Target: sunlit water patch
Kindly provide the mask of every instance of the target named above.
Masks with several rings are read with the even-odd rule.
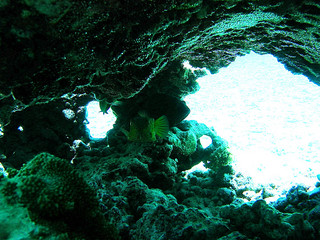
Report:
[[[116,117],[110,109],[109,109],[107,114],[103,114],[100,109],[98,101],[91,101],[86,107],[87,114],[86,118],[88,122],[86,126],[89,131],[91,138],[96,139],[98,139],[105,138],[108,131],[113,128],[113,125],[116,120]]]
[[[0,123],[0,137],[2,137],[4,135],[2,125]]]
[[[252,181],[258,184],[272,184],[281,185],[285,190],[296,184],[303,184],[312,187],[317,180],[316,175],[320,173],[320,111],[320,87],[310,82],[304,75],[294,75],[288,71],[271,55],[260,55],[253,53],[238,58],[226,68],[220,69],[218,73],[213,75],[208,75],[197,80],[200,86],[200,90],[194,94],[188,96],[184,99],[191,110],[188,120],[196,120],[214,128],[220,136],[227,140],[235,160],[234,165],[235,170],[245,176],[252,178]]]

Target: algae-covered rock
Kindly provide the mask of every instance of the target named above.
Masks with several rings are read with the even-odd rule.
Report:
[[[217,171],[223,167],[228,166],[231,164],[233,160],[232,155],[229,150],[228,146],[224,144],[223,144],[218,147],[219,148],[214,149],[212,153],[207,157],[209,158],[204,159],[206,167],[211,169]]]
[[[232,163],[233,159],[228,146],[227,142],[217,135],[215,131],[204,124],[198,122],[194,120],[185,120],[180,123],[175,127],[171,128],[168,138],[169,143],[173,146],[171,157],[179,159],[179,169],[183,171],[189,169],[198,163],[203,162],[206,167],[215,171],[218,172],[223,168],[228,166]],[[208,147],[204,148],[202,147],[200,138],[205,136],[211,139],[211,143]]]
[[[195,152],[197,148],[197,138],[194,132],[190,131],[182,131],[178,128],[175,127],[175,128],[170,129],[174,132],[171,134],[169,134],[169,141],[173,144],[174,148],[173,150],[174,152],[175,150],[178,155],[189,156]]]
[[[287,214],[282,213],[270,206],[263,200],[259,200],[257,201],[243,204],[239,206],[230,205],[222,207],[220,210],[220,216],[224,218],[230,219],[231,223],[235,229],[248,236],[251,237],[258,235],[265,239],[314,239],[314,230],[310,223],[304,219],[303,215],[299,213]]]
[[[227,222],[220,218],[211,216],[208,212],[200,210],[196,208],[189,208],[177,203],[175,197],[169,194],[164,194],[161,190],[155,189],[149,189],[146,192],[146,203],[140,206],[140,211],[143,213],[141,218],[137,221],[135,226],[130,233],[133,239],[139,240],[148,239],[162,239],[165,235],[165,239],[170,239],[174,240],[183,239],[195,240],[214,239],[223,235],[228,232]]]
[[[18,203],[8,203],[6,198],[0,191],[0,220],[0,239],[3,240],[33,239],[52,240],[52,239],[63,240],[71,239],[71,236],[67,233],[62,233],[57,230],[33,221],[30,217],[27,208]]]
[[[89,239],[102,239],[107,236],[111,239],[115,239],[116,234],[112,227],[107,222],[104,218],[99,209],[97,200],[94,192],[79,174],[75,170],[72,165],[65,160],[46,153],[41,153],[35,157],[21,168],[15,176],[4,181],[4,185],[1,189],[2,193],[9,199],[18,203],[22,203],[28,210],[30,215],[35,222],[44,222],[61,231],[69,231],[85,236]]]
[[[0,215],[1,219],[0,224],[0,239],[20,239],[29,237],[36,226],[30,219],[28,216],[28,213],[26,209],[20,206],[16,205],[12,206],[12,205],[7,204],[1,193],[0,196],[0,202],[1,206],[0,211]]]

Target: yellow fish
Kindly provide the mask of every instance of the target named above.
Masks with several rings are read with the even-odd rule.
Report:
[[[156,120],[147,116],[147,114],[143,112],[139,112],[138,116],[137,116],[130,121],[130,130],[128,131],[124,129],[121,129],[122,131],[127,137],[129,141],[138,142],[152,142],[156,140],[156,136],[163,138],[167,136],[169,129],[169,123],[167,117],[163,115],[157,119]]]

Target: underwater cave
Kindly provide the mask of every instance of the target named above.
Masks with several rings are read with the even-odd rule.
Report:
[[[320,239],[320,112],[320,4],[317,0],[299,1],[211,1],[203,0],[181,1],[117,1],[30,0],[26,1],[1,1],[0,6],[0,62],[0,239],[59,239],[178,240],[287,239]]]
[[[320,127],[319,122],[320,116],[318,112],[313,110],[320,108],[320,87],[310,81],[304,75],[295,75],[289,71],[271,55],[259,55],[252,52],[245,56],[239,57],[227,67],[220,70],[215,75],[207,71],[207,75],[196,79],[201,88],[195,93],[187,95],[184,99],[191,111],[186,120],[195,120],[215,129],[218,135],[227,141],[234,159],[233,166],[237,173],[250,179],[251,185],[271,186],[275,189],[273,195],[268,201],[273,201],[280,197],[283,197],[292,186],[302,184],[309,189],[313,190],[317,181],[317,175],[320,171],[319,159],[320,149],[319,137]],[[90,124],[87,125],[92,138],[105,138],[108,131],[112,128],[116,118],[112,111],[108,111],[108,114],[102,114],[97,101],[88,103],[87,109],[88,113],[87,119]],[[210,137],[204,135],[199,139],[204,149],[213,143]],[[187,68],[192,69],[191,64],[186,64]],[[252,197],[258,197],[252,192]],[[201,162],[199,167],[204,166]],[[206,168],[202,168],[205,172]]]

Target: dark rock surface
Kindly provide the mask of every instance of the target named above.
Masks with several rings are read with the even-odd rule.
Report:
[[[33,105],[22,111],[16,111],[12,113],[9,124],[4,129],[3,136],[0,140],[1,145],[0,150],[6,159],[2,161],[5,164],[18,168],[24,163],[32,158],[40,152],[47,152],[66,159],[72,159],[75,154],[75,150],[74,141],[78,139],[88,139],[88,135],[86,132],[85,120],[86,114],[83,102],[87,102],[87,97],[78,97],[76,98],[63,98],[44,104]]]
[[[304,74],[317,84],[320,80],[319,75],[320,71],[319,62],[320,57],[319,32],[319,2],[315,0],[303,1],[216,1],[194,0],[187,3],[175,0],[161,1],[97,1],[36,1],[22,0],[20,1],[2,1],[0,8],[1,17],[0,62],[0,111],[7,116],[15,106],[25,107],[36,102],[55,99],[65,94],[86,93],[99,99],[106,98],[112,100],[131,97],[143,89],[148,82],[168,82],[164,85],[174,84],[179,90],[189,84],[189,76],[182,71],[182,65],[176,64],[188,59],[193,66],[207,67],[212,73],[229,64],[238,56],[253,50],[259,53],[271,53],[291,71]],[[6,124],[9,117],[1,116],[1,124]],[[170,78],[174,68],[175,75],[180,75],[178,82],[176,77]]]

